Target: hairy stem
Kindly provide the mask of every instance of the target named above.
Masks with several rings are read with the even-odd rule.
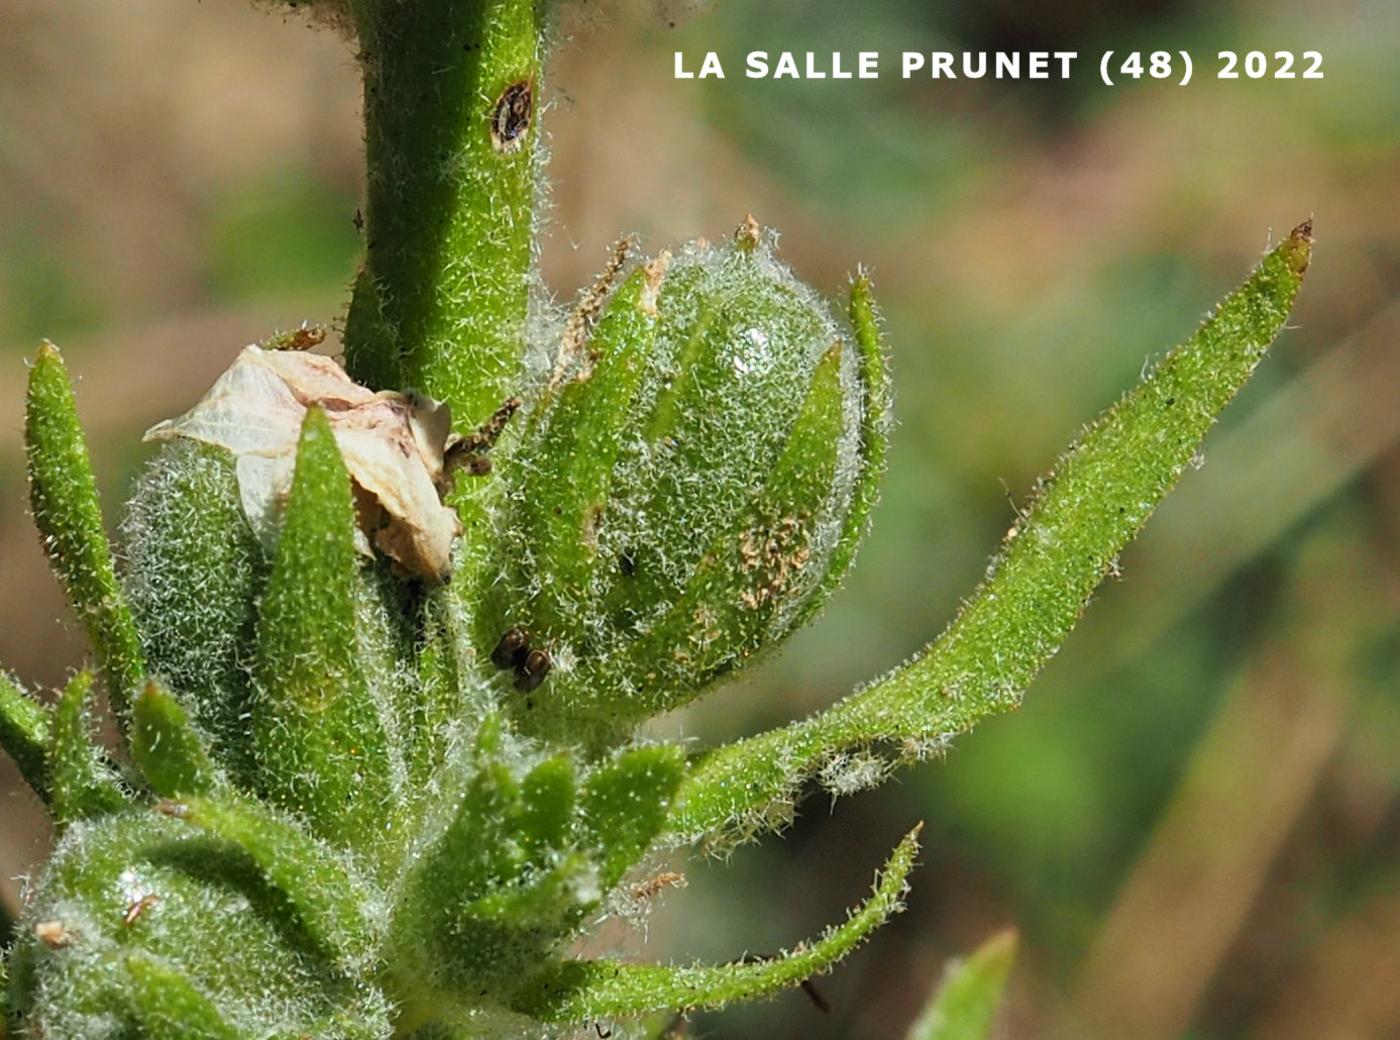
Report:
[[[355,0],[352,8],[361,47],[368,182],[365,263],[355,287],[345,332],[346,365],[357,380],[381,388],[413,387],[450,404],[458,430],[475,429],[508,397],[518,371],[529,300],[540,24],[535,0]]]

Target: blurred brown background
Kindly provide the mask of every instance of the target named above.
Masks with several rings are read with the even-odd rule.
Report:
[[[929,821],[909,910],[821,986],[835,1012],[823,1017],[800,995],[693,1023],[696,1036],[898,1037],[949,958],[1010,923],[1023,941],[1001,1037],[1371,1038],[1400,1036],[1400,624],[1400,62],[1400,9],[1390,1],[1046,4],[728,0],[712,5],[612,1],[566,7],[550,77],[551,209],[542,248],[548,284],[564,299],[588,280],[617,234],[637,230],[650,250],[696,234],[722,235],[748,211],[782,230],[782,255],[809,281],[835,294],[858,262],[870,266],[887,313],[900,416],[885,495],[857,572],[822,620],[770,666],[670,725],[705,741],[737,736],[818,708],[922,646],[975,582],[1019,500],[1077,427],[1133,382],[1146,359],[1180,339],[1271,240],[1314,213],[1319,246],[1293,325],[1183,482],[1015,717],[996,720],[890,787],[829,806],[815,798],[791,833],[718,863],[684,863],[691,882],[652,919],[645,956],[722,959],[779,949],[813,933],[863,895],[883,854],[916,818]],[[43,335],[59,341],[75,373],[110,519],[143,455],[138,432],[197,398],[242,344],[303,321],[335,318],[355,264],[360,155],[356,71],[343,41],[235,0],[3,0],[0,20],[0,660],[34,686],[59,684],[84,652],[27,522],[20,446],[23,361]],[[734,77],[745,50],[1122,49],[1185,48],[1199,60],[1194,83],[1100,86],[1084,58],[1072,83],[757,83]],[[0,780],[0,869],[9,906],[46,845],[44,820],[5,762]],[[1207,75],[1217,50],[1322,50],[1325,81],[1219,82]],[[672,82],[671,51],[723,51],[732,69],[727,82]]]

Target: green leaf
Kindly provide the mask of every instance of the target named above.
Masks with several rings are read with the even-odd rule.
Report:
[[[822,937],[770,961],[744,962],[713,966],[672,967],[626,964],[614,961],[568,961],[557,964],[526,984],[511,1001],[515,1008],[549,1022],[575,1022],[589,1019],[636,1016],[658,1011],[721,1007],[737,1001],[758,999],[795,986],[830,968],[854,949],[877,927],[903,907],[902,897],[917,848],[917,827],[898,845],[876,883],[873,896],[851,914],[844,924],[829,929]]]
[[[952,962],[946,970],[940,986],[911,1029],[907,1040],[985,1040],[990,1035],[1015,958],[1017,939],[1014,930],[1007,930],[986,941],[967,959]]]
[[[195,826],[241,850],[252,862],[270,886],[282,894],[310,937],[348,970],[363,966],[373,954],[375,935],[369,921],[370,908],[366,892],[339,860],[295,825],[277,817],[260,806],[249,802],[200,797],[156,803],[158,812]]]
[[[516,832],[535,860],[540,860],[551,851],[564,848],[568,841],[576,800],[576,778],[573,760],[563,755],[542,761],[525,778],[521,786],[521,802],[516,828]]]
[[[118,811],[128,804],[116,774],[105,761],[101,750],[92,740],[92,725],[88,710],[93,680],[91,672],[81,671],[74,676],[60,696],[53,715],[49,763],[54,821],[60,830],[78,820]]]
[[[901,758],[920,757],[986,717],[1015,708],[1028,682],[1068,636],[1100,581],[1198,450],[1216,416],[1243,385],[1286,320],[1310,258],[1311,223],[1301,226],[1265,258],[1241,287],[1226,298],[1185,344],[1168,354],[1134,390],[1095,421],[1073,443],[1009,531],[987,578],[944,633],[916,659],[824,712],[780,730],[771,731],[707,753],[696,762],[683,788],[672,832],[677,841],[743,837],[785,818],[804,781],[843,755],[885,747]]]
[[[23,777],[39,797],[47,802],[50,797],[50,783],[47,756],[51,738],[49,713],[6,674],[0,671],[0,746],[11,756]]]
[[[26,419],[26,439],[31,508],[46,553],[98,655],[111,706],[124,730],[128,714],[128,699],[144,677],[145,668],[135,625],[117,582],[102,519],[95,480],[65,367],[57,348],[46,340],[39,350],[29,374]]]
[[[371,846],[387,838],[386,824],[396,818],[390,808],[395,802],[385,727],[362,667],[356,624],[356,574],[360,564],[353,540],[355,524],[349,477],[324,412],[312,407],[304,420],[294,477],[257,626],[252,719],[259,767],[269,795],[280,805],[311,820],[318,834],[338,844]]]
[[[132,710],[131,753],[134,761],[156,794],[168,798],[209,793],[220,781],[219,769],[211,759],[203,738],[194,728],[181,703],[155,681],[149,681],[135,699]]]
[[[671,801],[684,773],[684,756],[681,748],[671,745],[656,745],[634,748],[623,752],[596,770],[588,779],[580,795],[582,843],[592,850],[599,863],[603,889],[609,889],[648,851],[665,824],[671,808]]]
[[[192,981],[181,972],[168,967],[149,957],[135,953],[127,956],[126,965],[131,984],[126,994],[142,1040],[239,1040],[240,1033],[226,1022],[211,1000],[196,988]]]

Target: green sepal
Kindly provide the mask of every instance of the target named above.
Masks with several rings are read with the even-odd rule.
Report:
[[[226,1022],[216,1006],[181,972],[145,955],[134,953],[126,957],[125,964],[130,983],[126,994],[140,1040],[239,1040],[241,1034]]]
[[[568,853],[550,866],[538,866],[523,873],[515,883],[507,884],[464,907],[459,917],[472,922],[472,937],[481,947],[476,954],[499,951],[509,958],[500,966],[491,966],[479,973],[485,978],[510,977],[558,944],[578,921],[585,910],[597,904],[599,892],[595,867],[587,857],[578,853]],[[505,964],[512,965],[508,973],[497,970]]]
[[[119,811],[129,803],[114,769],[108,765],[100,748],[93,739],[89,705],[93,683],[93,675],[85,670],[74,675],[61,694],[53,714],[49,767],[54,823],[61,830],[79,820]]]
[[[94,476],[68,377],[57,347],[45,340],[29,372],[26,415],[26,442],[31,509],[46,553],[97,653],[112,708],[124,732],[128,714],[128,698],[146,675],[136,627],[117,580],[105,531]]]
[[[656,336],[655,275],[646,267],[639,268],[618,287],[592,332],[575,367],[556,374],[558,385],[546,389],[551,398],[531,416],[532,429],[543,424],[543,430],[528,457],[519,461],[548,476],[518,500],[517,522],[532,553],[549,564],[539,570],[540,587],[532,599],[533,624],[546,630],[568,625],[593,593],[600,568],[615,563],[599,553],[598,527],[607,511],[614,472],[634,422],[635,401]]]
[[[206,794],[223,782],[219,770],[210,757],[205,741],[194,727],[180,702],[153,679],[147,682],[133,703],[130,747],[133,760],[156,795],[168,798]]]
[[[637,1016],[660,1011],[724,1007],[730,1003],[761,998],[798,985],[813,976],[828,971],[903,906],[902,899],[918,847],[917,828],[899,843],[877,880],[873,895],[841,924],[828,930],[823,936],[773,960],[741,962],[723,965],[675,967],[629,964],[612,961],[562,961],[525,984],[512,998],[513,1008],[550,1022],[579,1022],[590,1019]]]
[[[508,821],[519,809],[519,784],[509,768],[499,760],[502,733],[498,718],[484,719],[454,778],[448,778],[440,798],[450,815],[440,833],[414,857],[415,862],[404,881],[394,915],[389,945],[396,951],[391,959],[403,972],[405,984],[429,993],[460,986],[488,971],[500,952],[489,942],[483,942],[469,907],[490,892],[493,882],[513,880],[523,863],[523,850],[513,839]]]
[[[240,800],[198,797],[156,803],[157,811],[198,828],[238,849],[250,859],[269,886],[281,894],[310,937],[346,971],[363,967],[372,956],[377,936],[370,922],[371,903],[366,888],[355,879],[344,863],[294,824],[275,816],[260,805]]]
[[[45,707],[31,697],[5,673],[0,672],[0,745],[12,758],[26,782],[43,801],[48,802],[51,796],[48,757],[48,751],[52,740],[49,712]]]
[[[1059,647],[1081,615],[1094,590],[1195,455],[1214,419],[1247,380],[1286,320],[1311,256],[1311,224],[1305,223],[1265,257],[1241,287],[1226,297],[1186,343],[1167,354],[1137,387],[1085,429],[1041,483],[1032,506],[1020,512],[984,582],[941,636],[915,659],[828,710],[787,727],[745,739],[701,755],[686,778],[671,831],[676,841],[741,839],[788,817],[805,781],[844,755],[883,751],[895,762],[931,754],[985,717],[1014,709],[1031,678]]]
[[[987,940],[966,959],[952,962],[945,971],[942,982],[910,1030],[907,1040],[985,1040],[991,1033],[1015,959],[1017,940],[1015,930],[1007,930]]]
[[[635,748],[622,752],[595,770],[587,779],[579,798],[581,814],[581,844],[592,851],[599,864],[601,884],[608,890],[619,881],[624,873],[644,856],[665,825],[671,810],[672,799],[684,774],[684,753],[679,746],[662,744]]]
[[[850,503],[843,518],[840,536],[828,559],[826,571],[793,626],[802,626],[822,607],[849,571],[868,528],[887,467],[887,456],[892,419],[892,392],[887,358],[880,331],[880,316],[876,307],[870,278],[862,272],[853,279],[850,293],[848,315],[854,334],[861,401],[858,451],[861,462],[851,486]]]
[[[466,714],[462,687],[468,680],[466,670],[459,667],[457,647],[465,639],[460,633],[462,622],[455,610],[452,588],[439,586],[429,590],[421,610],[422,636],[417,649],[417,703],[410,715],[412,722],[403,729],[409,743],[405,753],[408,776],[407,791],[421,791],[444,761],[450,747],[454,721]]]
[[[356,581],[360,563],[354,544],[354,513],[349,476],[324,412],[312,407],[304,419],[293,480],[257,625],[252,720],[261,782],[274,802],[307,818],[319,835],[338,844],[363,847],[386,840],[385,823],[397,818],[390,808],[396,803],[385,726],[364,672],[357,633]]]

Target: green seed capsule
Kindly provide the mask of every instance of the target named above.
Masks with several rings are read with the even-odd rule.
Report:
[[[546,675],[517,666],[517,703],[526,725],[587,741],[608,740],[647,717],[685,702],[778,642],[819,607],[843,571],[861,534],[884,446],[885,395],[868,377],[883,370],[877,347],[835,320],[823,302],[748,234],[731,247],[695,245],[637,268],[614,290],[585,340],[573,337],[526,425],[521,446],[502,473],[509,486],[502,574],[477,631],[482,653],[504,668],[502,647],[527,631],[530,651],[546,655]]]

